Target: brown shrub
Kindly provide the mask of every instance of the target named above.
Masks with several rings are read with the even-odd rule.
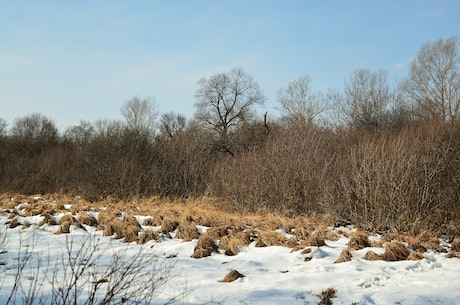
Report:
[[[184,241],[190,241],[194,239],[198,239],[200,235],[199,231],[194,223],[189,223],[191,224],[180,224],[177,228],[176,237],[177,239],[181,239]]]
[[[139,236],[138,242],[141,244],[144,244],[150,241],[154,240],[158,242],[161,240],[157,231],[151,230],[150,229],[145,231]]]
[[[284,235],[280,233],[271,231],[259,231],[258,234],[258,240],[255,247],[279,246],[284,246],[286,241],[286,239]]]
[[[409,255],[409,251],[407,249],[405,245],[399,242],[390,242],[385,245],[385,251],[382,257],[384,261],[396,261],[405,260],[407,259]]]
[[[343,249],[340,254],[339,256],[334,263],[338,263],[347,262],[352,260],[352,256],[351,252],[347,249]]]
[[[456,251],[460,252],[460,237],[456,237],[452,242],[451,245],[451,249],[452,251]]]
[[[361,231],[357,231],[353,233],[352,233],[350,237],[350,239],[347,245],[352,249],[355,250],[360,250],[371,246],[371,244],[369,241],[368,234],[365,232]]]
[[[383,259],[382,256],[378,254],[373,251],[369,251],[362,257],[366,260],[373,261],[381,260]]]
[[[246,276],[242,274],[236,270],[231,270],[231,271],[226,274],[226,276],[219,282],[226,282],[224,283],[232,282],[240,278],[242,278]]]
[[[200,258],[210,256],[212,252],[218,249],[218,248],[214,239],[212,238],[206,233],[206,234],[201,235],[198,240],[197,246],[196,246],[193,254],[192,255],[193,258]]]

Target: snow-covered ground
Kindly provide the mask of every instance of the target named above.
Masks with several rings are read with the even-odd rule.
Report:
[[[76,250],[83,254],[94,253],[91,257],[78,261],[75,266],[84,266],[89,260],[102,266],[91,266],[87,275],[92,277],[82,284],[78,304],[84,304],[90,294],[85,285],[93,285],[98,278],[97,271],[104,277],[104,269],[115,262],[119,268],[109,274],[121,281],[125,275],[118,273],[131,261],[138,259],[140,263],[165,273],[161,277],[152,278],[151,271],[144,269],[137,271],[145,277],[145,286],[152,285],[151,281],[166,282],[155,291],[151,304],[163,304],[176,295],[180,304],[318,304],[321,299],[317,296],[327,288],[334,288],[336,292],[331,304],[402,304],[407,305],[460,304],[460,258],[445,258],[445,253],[425,252],[425,259],[417,261],[399,261],[395,262],[369,261],[362,258],[369,249],[382,254],[383,248],[368,248],[352,252],[352,261],[334,264],[342,249],[347,247],[348,238],[343,236],[337,241],[326,241],[326,245],[319,247],[311,247],[311,252],[306,254],[283,247],[255,247],[255,241],[246,247],[236,256],[230,256],[217,252],[208,257],[197,259],[191,257],[198,240],[186,242],[171,238],[163,238],[161,242],[151,241],[143,245],[122,242],[109,237],[102,237],[101,232],[87,226],[83,229],[71,226],[71,234],[54,234],[58,226],[38,226],[41,216],[22,217],[19,221],[33,224],[26,229],[21,226],[6,229],[6,236],[0,256],[0,304],[6,304],[16,283],[17,293],[10,299],[10,304],[27,304],[27,296],[36,295],[36,305],[40,299],[46,304],[52,304],[53,279],[55,288],[69,281],[69,266],[67,253],[71,252],[70,258]],[[246,276],[229,283],[220,282],[230,270],[236,270]],[[0,230],[5,230],[8,213],[0,214]],[[129,279],[134,287],[141,285],[138,276]],[[112,279],[99,278],[103,289]],[[18,278],[18,271],[20,266],[25,266]]]

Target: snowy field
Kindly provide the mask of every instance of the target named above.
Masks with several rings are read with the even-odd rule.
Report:
[[[45,225],[37,226],[43,216],[19,217],[19,222],[31,225],[5,229],[9,214],[4,213],[0,215],[0,227],[4,240],[0,240],[0,304],[93,304],[99,304],[111,288],[115,292],[109,304],[164,304],[173,298],[180,304],[320,304],[320,293],[329,288],[336,290],[331,304],[400,304],[409,305],[460,304],[460,258],[446,258],[446,254],[426,250],[424,259],[416,261],[369,261],[362,258],[369,249],[383,254],[384,248],[368,248],[351,252],[353,260],[341,263],[333,263],[350,240],[343,235],[336,241],[326,241],[326,245],[319,247],[310,247],[311,253],[305,253],[278,246],[266,247],[255,247],[255,241],[234,256],[228,256],[216,250],[211,256],[197,259],[191,257],[197,243],[197,239],[187,242],[163,236],[161,242],[151,241],[145,244],[125,243],[110,237],[103,237],[101,232],[89,226],[77,227],[71,225],[70,234],[55,234],[59,226]],[[230,270],[236,270],[245,276],[231,282],[221,281]],[[203,233],[207,227],[198,227]],[[119,290],[116,285],[126,285]],[[344,232],[353,228],[341,228]],[[79,276],[76,281],[72,274]],[[325,299],[322,304],[330,304]]]

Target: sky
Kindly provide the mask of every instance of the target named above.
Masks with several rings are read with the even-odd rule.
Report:
[[[16,1],[0,0],[0,117],[11,126],[15,119],[37,112],[51,118],[60,129],[79,124],[81,120],[93,122],[100,119],[121,119],[120,109],[125,102],[134,97],[154,99],[161,113],[172,111],[190,118],[195,114],[195,93],[200,79],[238,67],[253,76],[264,92],[266,100],[261,110],[276,114],[277,102],[277,91],[301,75],[310,75],[313,92],[343,88],[344,81],[356,69],[368,69],[374,71],[384,69],[388,72],[390,85],[394,85],[407,75],[410,63],[424,43],[460,35],[460,0],[397,0],[379,1],[359,0],[300,1],[243,0],[221,1],[202,0],[134,1],[107,0],[87,1]]]

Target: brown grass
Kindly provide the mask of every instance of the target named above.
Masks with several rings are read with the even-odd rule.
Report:
[[[223,226],[219,226],[217,227],[212,227],[207,230],[206,234],[215,240],[221,239],[222,237],[227,235],[228,234],[227,227]]]
[[[214,250],[215,252],[218,248],[216,243],[214,239],[205,233],[199,237],[197,245],[195,248],[194,252],[192,255],[193,258],[199,258],[206,257],[211,255]]]
[[[460,252],[460,237],[457,237],[452,241],[451,246],[451,250],[453,251]]]
[[[179,225],[179,221],[168,218],[164,218],[161,223],[161,232],[165,234],[167,234],[176,230]]]
[[[353,233],[352,233],[350,237],[350,239],[347,245],[352,249],[355,250],[360,250],[371,246],[371,244],[369,241],[368,234],[365,232],[361,231],[357,231]]]
[[[373,251],[369,251],[362,257],[366,260],[372,261],[383,260],[382,256]]]
[[[343,249],[340,254],[339,256],[334,263],[340,263],[347,262],[352,260],[352,255],[349,249]]]
[[[421,253],[415,252],[411,252],[413,253],[410,253],[407,259],[410,260],[414,261],[421,260],[427,258]]]
[[[399,242],[390,242],[385,245],[385,251],[382,257],[384,261],[394,261],[407,260],[408,256],[409,256],[409,252],[404,244]]]
[[[155,226],[156,224],[156,223],[153,217],[147,217],[149,218],[145,218],[143,221],[142,225],[147,226]]]
[[[181,239],[184,241],[190,241],[194,239],[198,239],[200,235],[200,234],[195,224],[195,223],[186,224],[182,223],[177,227],[176,237],[177,239]]]
[[[153,240],[159,242],[160,242],[160,238],[158,232],[150,229],[145,231],[141,234],[140,235],[138,241],[140,244],[144,244],[148,242]]]
[[[73,224],[69,222],[61,222],[59,226],[59,228],[57,232],[56,230],[56,234],[66,234],[70,233],[70,226]]]
[[[329,288],[324,290],[319,294],[317,295],[320,299],[319,305],[331,305],[333,304],[331,299],[336,297],[336,290],[333,288]]]
[[[302,245],[307,246],[315,246],[320,247],[326,245],[325,240],[322,234],[321,235],[321,230],[319,233],[316,231],[312,233],[312,235],[307,238],[302,244]]]
[[[87,213],[83,213],[85,212],[81,213],[80,213],[78,217],[78,221],[82,224],[90,226],[96,226],[97,224],[97,219],[93,216]]]
[[[70,214],[66,214],[62,216],[59,220],[59,222],[60,224],[65,223],[75,224],[79,222]]]
[[[258,240],[255,247],[281,246],[284,246],[286,242],[286,239],[284,235],[280,233],[272,231],[259,231],[258,234]]]
[[[231,271],[227,273],[225,277],[219,282],[222,282],[227,283],[232,282],[240,278],[242,278],[246,276],[242,274],[236,270],[231,270]]]

